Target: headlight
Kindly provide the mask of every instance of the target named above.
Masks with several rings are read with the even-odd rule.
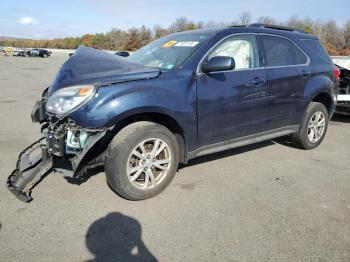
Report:
[[[95,92],[95,86],[74,86],[61,89],[52,94],[48,99],[46,106],[46,110],[51,113],[59,115],[67,113],[72,111],[77,108],[84,103],[90,100],[93,96]]]

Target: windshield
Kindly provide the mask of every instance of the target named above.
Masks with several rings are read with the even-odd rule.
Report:
[[[163,37],[145,46],[134,53],[127,58],[131,61],[140,64],[144,66],[162,69],[171,69],[175,68],[179,66],[199,48],[204,42],[210,38],[214,34],[208,33],[184,33],[180,34],[176,34]]]

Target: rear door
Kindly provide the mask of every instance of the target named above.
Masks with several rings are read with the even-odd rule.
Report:
[[[264,57],[268,81],[269,110],[268,115],[268,128],[270,130],[298,124],[298,116],[300,100],[303,95],[305,86],[309,80],[311,72],[309,65],[309,58],[294,42],[287,38],[273,35],[260,35],[260,37],[264,53]]]

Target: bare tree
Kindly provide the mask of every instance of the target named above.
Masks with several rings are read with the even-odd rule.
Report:
[[[348,20],[346,24],[344,26],[344,34],[345,48],[350,48],[350,20]]]
[[[203,24],[203,28],[223,28],[228,26],[231,24],[221,22],[217,22],[212,20],[210,21],[209,21]]]
[[[176,20],[176,21],[170,25],[169,30],[172,33],[176,32],[180,32],[189,30],[193,30],[198,29],[203,27],[203,22],[196,23],[192,21],[185,17],[181,17],[177,19]]]
[[[138,28],[132,27],[134,28],[130,28],[127,32],[126,41],[125,45],[124,50],[133,51],[137,50],[138,49],[142,46],[141,43],[140,31]]]
[[[151,30],[144,25],[143,25],[140,30],[140,36],[141,46],[147,45],[149,43],[153,40],[152,34]]]
[[[110,32],[106,34],[106,38],[105,42],[107,46],[108,49],[117,50],[122,50],[125,46],[125,41],[126,35],[125,31],[113,28]]]
[[[154,24],[153,30],[154,38],[157,39],[170,33],[169,32],[169,31],[161,26],[157,24],[155,26]]]
[[[240,14],[239,13],[238,20],[239,18],[239,23],[242,25],[246,25],[250,24],[252,20],[252,16],[250,12],[244,12]]]
[[[330,44],[333,46],[338,49],[344,48],[345,42],[344,36],[342,30],[340,30],[340,29],[335,21],[336,20],[329,20],[329,21],[325,23],[322,27],[321,35],[320,35],[322,42],[326,44]]]
[[[257,18],[257,22],[262,24],[273,25],[277,24],[277,23],[272,17],[268,16],[262,16]]]
[[[170,32],[179,32],[186,31],[189,23],[190,23],[187,17],[181,17],[177,19],[170,25],[169,31],[170,29]]]

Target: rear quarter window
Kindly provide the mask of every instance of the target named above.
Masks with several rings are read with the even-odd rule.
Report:
[[[274,36],[270,36],[263,35],[261,38],[266,61],[266,67],[286,66],[299,65],[305,64],[308,62],[308,58],[301,50],[298,46],[291,41],[283,37]]]
[[[329,55],[319,40],[313,39],[305,39],[301,41],[310,49],[320,58],[326,62],[329,63],[333,63]]]

